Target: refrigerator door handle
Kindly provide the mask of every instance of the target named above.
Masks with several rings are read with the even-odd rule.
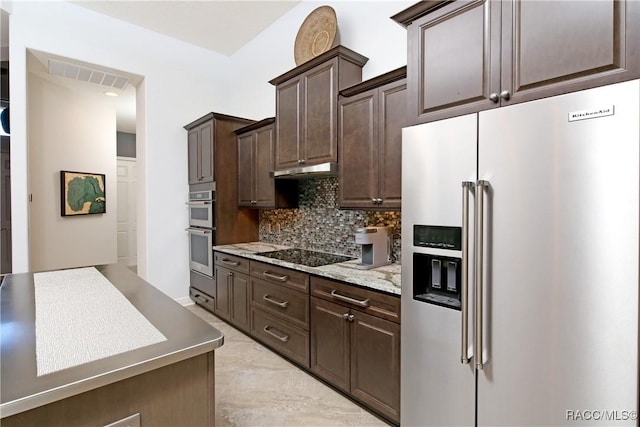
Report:
[[[480,180],[476,182],[476,217],[475,232],[476,238],[475,257],[476,261],[475,270],[475,300],[476,318],[475,343],[474,348],[476,369],[483,370],[484,343],[483,340],[483,299],[484,293],[483,289],[484,285],[483,280],[484,277],[483,272],[484,262],[483,258],[484,236],[484,195],[486,188],[490,186],[488,181]]]
[[[468,249],[469,241],[469,194],[475,183],[468,181],[462,181],[462,257],[461,298],[462,323],[461,334],[461,355],[460,360],[462,364],[466,364],[470,363],[470,358],[468,352],[468,278],[469,270],[468,266],[469,260],[469,253]]]

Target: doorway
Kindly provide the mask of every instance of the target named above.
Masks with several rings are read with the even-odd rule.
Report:
[[[117,241],[118,263],[123,264],[135,272],[137,272],[137,243],[136,236],[137,232],[136,211],[136,195],[137,175],[136,158],[117,157]]]

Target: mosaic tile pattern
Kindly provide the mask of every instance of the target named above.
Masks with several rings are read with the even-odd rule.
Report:
[[[356,257],[361,257],[361,247],[355,244],[354,231],[358,228],[366,226],[393,226],[393,254],[400,262],[401,234],[401,211],[382,211],[342,210],[338,208],[338,179],[334,177],[327,178],[299,180],[299,209],[260,210],[259,240],[265,242]]]

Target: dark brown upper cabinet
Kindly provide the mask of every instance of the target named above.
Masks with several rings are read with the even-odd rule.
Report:
[[[237,138],[238,162],[238,206],[257,208],[290,208],[297,207],[297,182],[292,180],[281,180],[275,181],[273,177],[275,140],[274,129],[275,118],[268,118],[254,124],[236,130]]]
[[[590,88],[637,78],[640,74],[640,2],[633,0],[567,1],[472,0],[468,1],[422,1],[391,18],[408,28],[408,64],[409,116],[412,124],[426,122]]]
[[[213,136],[213,120],[208,120],[188,130],[188,178],[189,185],[211,182],[214,182],[214,154],[213,147],[214,143]]]
[[[401,146],[402,128],[408,124],[406,112],[406,66],[341,91],[338,109],[338,140],[340,157],[339,168],[339,208],[376,209],[399,209],[401,205]]]
[[[362,81],[362,68],[369,59],[343,46],[337,46],[269,82],[276,86],[275,161],[275,170],[281,170],[304,165],[310,165],[338,161],[337,144],[337,111],[338,91]]]
[[[218,113],[210,113],[184,126],[188,133],[188,155],[189,191],[208,191],[215,190],[214,219],[214,224],[216,228],[215,239],[216,244],[220,245],[258,240],[258,212],[238,209],[237,195],[238,197],[238,163],[235,130],[253,123],[253,120],[230,116]]]
[[[219,165],[222,161],[216,157],[221,151],[226,150],[235,143],[235,137],[234,130],[255,122],[251,120],[216,113],[210,113],[183,127],[188,131],[188,169],[189,185],[195,185],[216,182],[216,161]],[[211,187],[207,185],[203,185],[202,189],[207,191]]]

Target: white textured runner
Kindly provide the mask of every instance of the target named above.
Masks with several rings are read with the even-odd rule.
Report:
[[[92,267],[39,273],[34,273],[37,375],[40,376],[163,341],[167,338],[155,328],[102,274]]]

